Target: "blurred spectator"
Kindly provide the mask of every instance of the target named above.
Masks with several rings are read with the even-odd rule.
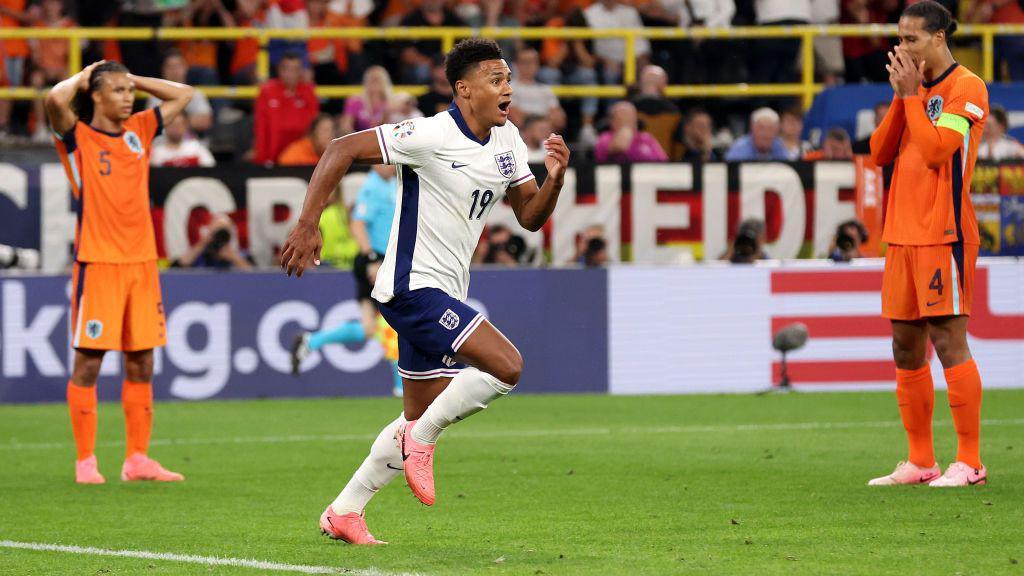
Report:
[[[323,85],[332,84],[341,84],[361,78],[367,67],[367,56],[364,51],[363,41],[359,39],[343,39],[311,38],[307,43],[316,83]],[[311,27],[363,27],[369,24],[368,19],[374,8],[373,0],[306,0],[307,10]]]
[[[842,39],[845,64],[845,79],[847,83],[876,82],[888,82],[888,73],[885,67],[888,63],[887,53],[890,47],[889,39],[882,37],[845,37]],[[844,0],[841,18],[841,23],[864,25],[886,23],[887,13],[883,4],[890,3],[885,0]]]
[[[720,161],[722,157],[720,152],[714,148],[713,122],[709,113],[701,108],[692,108],[686,115],[682,128],[682,151],[678,159],[689,161],[710,162]]]
[[[635,106],[627,101],[620,101],[613,105],[609,112],[610,118],[610,129],[601,134],[595,148],[595,157],[600,162],[662,162],[668,160],[668,156],[657,141],[651,134],[639,130],[638,119]]]
[[[637,9],[618,0],[600,0],[583,10],[583,14],[588,26],[594,29],[614,28],[619,29],[643,29],[644,25]],[[605,84],[615,84],[620,82],[625,58],[625,40],[618,38],[603,38],[593,40],[593,54],[596,58]],[[634,45],[635,55],[640,68],[648,63],[650,55],[650,42],[645,38],[636,38]]]
[[[302,80],[303,71],[301,58],[297,55],[289,53],[282,57],[278,65],[278,77],[265,82],[261,87],[255,108],[255,162],[262,164],[272,163],[287,145],[301,138],[319,112],[319,102],[315,94],[313,84]]]
[[[267,28],[280,28],[301,30],[309,28],[309,19],[304,0],[266,0],[263,20]],[[271,66],[277,68],[281,60],[288,56],[297,56],[303,65],[308,65],[308,50],[305,41],[274,39],[269,41],[268,48]]]
[[[779,135],[780,127],[780,119],[778,114],[770,108],[765,107],[755,110],[750,116],[750,133],[738,139],[726,153],[725,160],[730,161],[745,161],[766,160],[785,161],[789,159],[789,153]]]
[[[1013,0],[976,0],[969,18],[973,22],[1001,24],[1024,24],[1024,3]],[[1008,74],[1008,80],[1015,81],[1024,81],[1024,35],[996,35],[994,41],[997,80],[1000,75],[999,71],[1005,63]]]
[[[407,119],[420,118],[424,116],[423,112],[417,108],[417,99],[409,93],[396,93],[390,100],[384,121],[387,123],[397,123]]]
[[[818,36],[813,39],[815,58],[815,70],[827,86],[835,85],[842,80],[845,69],[843,50],[841,38],[834,36]],[[834,25],[840,22],[840,0],[811,0],[810,22],[815,25]]]
[[[734,241],[725,254],[720,258],[735,264],[748,264],[760,259],[770,258],[764,248],[766,241],[766,233],[765,224],[761,219],[751,218],[740,223]]]
[[[211,153],[189,130],[189,122],[186,118],[187,114],[179,114],[170,122],[165,125],[163,135],[153,141],[150,162],[151,166],[166,167],[210,167],[215,166],[215,160]]]
[[[181,40],[178,45],[187,64],[187,83],[191,85],[220,85],[218,69],[218,45],[214,40],[200,39]],[[236,23],[232,13],[226,9],[221,0],[191,0],[181,15],[181,26],[189,28],[196,27],[235,27]]]
[[[647,65],[641,69],[638,85],[638,91],[631,100],[640,114],[655,115],[665,113],[679,113],[679,107],[665,96],[668,83],[668,75],[662,67],[655,65]]]
[[[820,149],[806,152],[801,159],[807,161],[832,160],[849,160],[853,158],[853,153],[850,138],[847,132],[842,127],[834,127],[829,129],[823,141]]]
[[[517,51],[512,85],[513,91],[513,98],[509,117],[516,124],[520,126],[528,116],[547,116],[551,121],[555,130],[562,130],[565,125],[565,113],[551,88],[536,81],[540,63],[539,53],[534,49],[527,47]]]
[[[879,126],[887,113],[890,105],[890,101],[880,101],[874,105],[874,118],[873,122],[875,129]],[[856,141],[853,145],[853,154],[870,154],[870,142],[871,136],[869,133],[867,136]]]
[[[589,267],[600,267],[604,266],[608,263],[607,244],[604,238],[599,237],[590,239],[587,244],[584,254],[583,261],[584,266]]]
[[[326,148],[335,137],[335,121],[329,114],[320,114],[312,123],[307,136],[288,145],[279,156],[277,163],[281,166],[289,166],[316,165]]]
[[[251,257],[242,253],[238,247],[237,233],[233,222],[227,215],[219,214],[214,216],[210,222],[201,233],[201,239],[182,256],[172,261],[171,267],[194,268],[211,268],[223,270],[234,269],[245,271],[253,270],[253,263]]]
[[[839,224],[829,249],[829,259],[838,262],[848,262],[855,258],[862,258],[861,246],[869,239],[867,228],[857,219],[852,219]]]
[[[430,91],[419,97],[417,107],[428,117],[444,111],[449,107],[454,98],[452,88],[447,79],[443,55],[437,54],[434,59],[431,70],[431,80]]]
[[[260,50],[258,38],[246,38],[235,42],[230,62],[229,69],[232,83],[240,85],[250,85],[256,82],[256,62]],[[255,27],[261,23],[258,18],[261,0],[236,0],[233,14],[237,27],[248,28]]]
[[[70,75],[68,71],[68,41],[63,39],[33,39],[29,41],[32,51],[33,66],[29,78],[30,86],[37,89],[54,85]],[[75,26],[75,22],[64,14],[63,0],[42,0],[40,18],[34,22],[35,26],[46,28],[70,28]],[[42,98],[36,98],[33,102],[33,115],[35,122],[32,139],[37,142],[49,142],[50,134],[46,126],[46,117]]]
[[[1008,118],[1006,110],[1002,106],[995,105],[990,108],[990,116],[985,125],[982,140],[978,149],[978,159],[997,161],[1024,158],[1024,145],[1007,134],[1008,126]]]
[[[752,79],[758,83],[788,83],[797,81],[796,66],[800,45],[800,39],[767,39],[751,43],[750,48],[753,55]],[[811,19],[811,0],[754,0],[756,23],[761,26],[780,26],[807,25]]]
[[[213,111],[208,99],[202,92],[197,90],[194,94],[192,99],[186,107],[185,112],[189,120],[189,128],[200,135],[205,134],[213,126]],[[162,66],[162,78],[173,82],[188,83],[189,65],[180,51],[173,49],[165,55]],[[146,102],[146,108],[152,108],[160,105],[162,101],[151,95]]]
[[[529,116],[524,121],[521,128],[521,135],[528,148],[527,162],[532,163],[540,163],[544,162],[546,156],[546,152],[543,148],[543,141],[554,131],[550,119],[544,116]]]
[[[434,55],[441,53],[441,42],[437,40],[419,40],[401,44],[399,58],[401,65],[400,77],[403,84],[428,84],[431,79],[431,67]],[[403,27],[465,27],[466,23],[445,6],[444,0],[421,0],[419,7],[403,18],[399,24]]]
[[[608,257],[606,248],[607,244],[604,238],[604,229],[602,225],[598,224],[587,226],[577,234],[576,239],[575,254],[567,264],[579,264],[587,266],[594,265],[602,265],[608,262]],[[594,264],[588,264],[589,261]]]
[[[788,108],[782,111],[780,122],[780,136],[787,152],[787,158],[790,160],[799,160],[804,154],[812,149],[810,143],[802,139],[802,135],[804,124],[802,114],[798,108]]]
[[[480,263],[489,264],[497,264],[507,266],[517,266],[521,263],[528,260],[529,256],[524,238],[514,234],[506,227],[499,224],[489,226],[487,233],[486,250]]]
[[[674,148],[678,141],[679,126],[682,118],[678,108],[672,101],[665,97],[668,81],[668,76],[664,69],[656,65],[647,65],[641,70],[636,93],[632,96],[631,100],[637,110],[644,131],[654,136],[664,151],[668,153]]]
[[[0,86],[18,87],[23,85],[25,64],[30,53],[28,41],[20,39],[0,40],[0,66]],[[26,10],[27,0],[0,0],[0,28],[17,28],[23,25],[29,25],[33,22]],[[6,99],[0,99],[0,136],[4,136],[9,129],[13,101]]]
[[[372,66],[364,73],[361,92],[347,99],[344,110],[339,120],[339,128],[342,135],[373,128],[383,123],[388,109],[389,103],[393,96],[391,79],[386,69],[381,66]]]

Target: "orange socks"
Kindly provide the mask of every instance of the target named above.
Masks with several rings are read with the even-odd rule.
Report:
[[[137,383],[124,380],[122,388],[122,401],[126,424],[126,457],[136,453],[147,454],[152,426],[152,387],[150,382]]]
[[[916,370],[896,369],[897,385],[896,393],[903,424],[907,434],[909,449],[908,461],[920,467],[927,468],[935,465],[935,460],[932,437],[932,418],[934,403],[934,388],[930,368],[926,365]]]
[[[976,469],[981,469],[979,442],[980,436],[980,412],[982,396],[981,378],[975,360],[971,360],[945,370],[944,373],[948,388],[948,398],[954,424],[958,438],[958,447],[957,460],[963,462]]]
[[[95,386],[89,387],[77,386],[69,380],[67,388],[67,399],[77,453],[77,460],[83,460],[94,454],[97,425],[97,392]]]

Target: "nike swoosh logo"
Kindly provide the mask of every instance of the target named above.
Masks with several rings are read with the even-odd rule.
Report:
[[[469,165],[467,164],[457,164],[457,163],[453,161],[451,166],[453,170],[454,169],[458,169],[464,167]]]
[[[934,302],[930,302],[926,303],[927,308],[928,307],[931,307],[942,302],[943,301],[938,301]]]
[[[405,469],[401,467],[395,467],[393,466],[389,463],[387,463],[386,466],[391,469],[401,471]],[[403,460],[405,459],[403,455]]]

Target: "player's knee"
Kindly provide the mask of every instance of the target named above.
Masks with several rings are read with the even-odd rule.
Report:
[[[914,343],[898,337],[894,337],[892,343],[894,360],[898,368],[905,369],[917,369],[924,361],[924,356],[919,346]]]
[[[72,379],[75,384],[81,386],[94,386],[98,378],[102,362],[101,358],[89,358],[76,362],[73,370]]]
[[[143,354],[135,355],[133,354],[126,357],[125,363],[126,379],[132,382],[147,382],[152,379],[153,371],[153,358],[152,354]]]

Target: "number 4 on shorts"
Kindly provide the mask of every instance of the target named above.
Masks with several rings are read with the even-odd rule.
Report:
[[[940,297],[943,291],[943,285],[941,275],[941,268],[935,270],[935,272],[933,276],[929,285],[929,290],[935,290]]]

